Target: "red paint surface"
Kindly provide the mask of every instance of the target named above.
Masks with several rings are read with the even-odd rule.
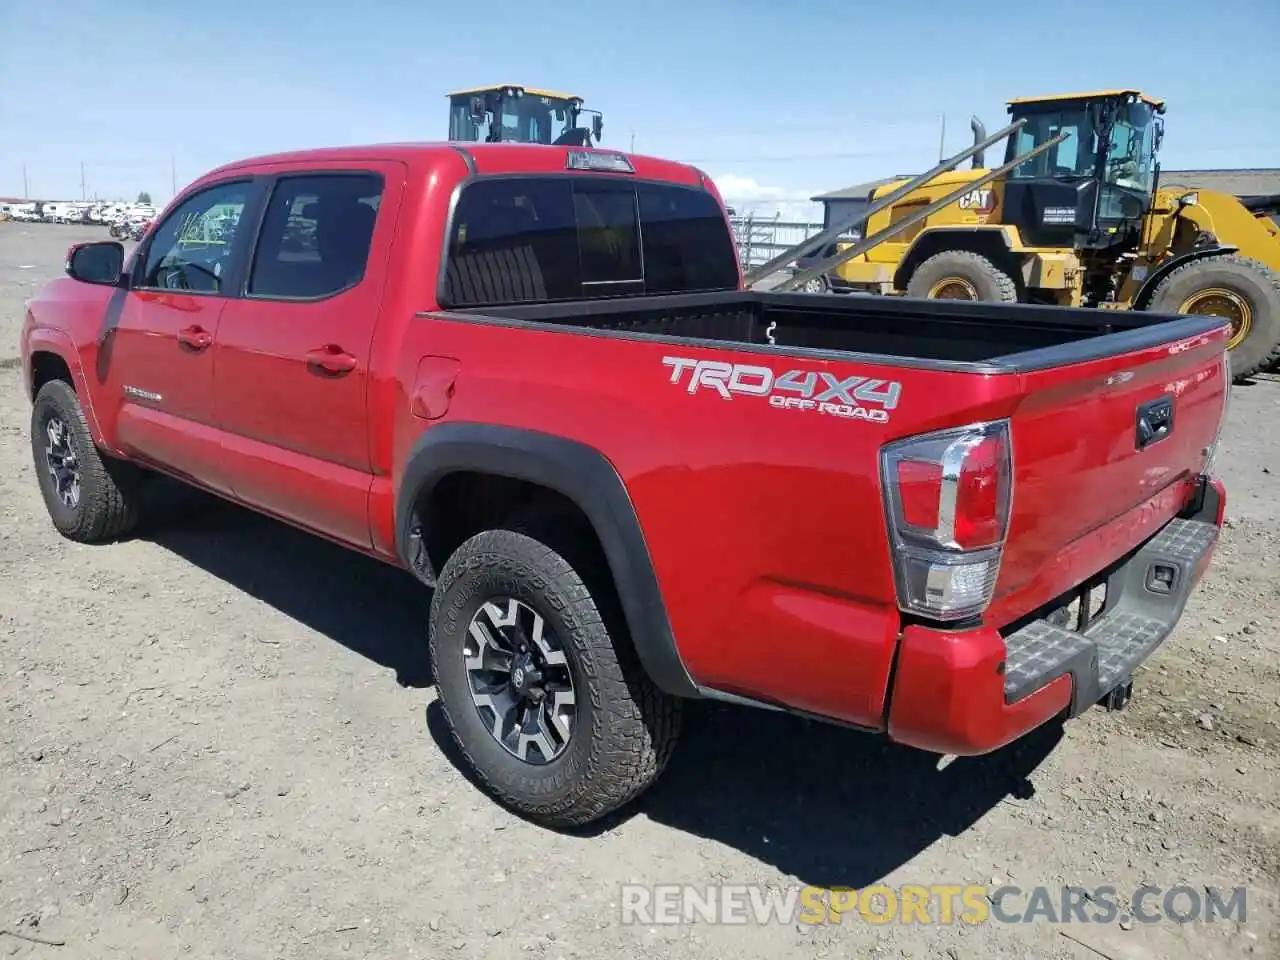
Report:
[[[1000,747],[1067,710],[1072,692],[1071,677],[1063,676],[1014,704],[1005,703],[1003,665],[1005,654],[1004,644],[996,630],[985,627],[956,634],[909,625],[902,634],[888,733],[896,741],[942,754],[965,755],[985,753]]]

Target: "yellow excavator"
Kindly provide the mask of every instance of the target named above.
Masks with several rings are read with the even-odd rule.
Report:
[[[1230,358],[1235,379],[1247,377],[1280,362],[1280,197],[1239,197],[1190,185],[1161,183],[1157,157],[1162,137],[1165,103],[1134,88],[1014,99],[1008,103],[1011,124],[989,138],[975,117],[973,146],[922,175],[886,183],[872,191],[865,211],[856,220],[837,224],[746,275],[748,285],[807,255],[820,254],[776,289],[817,291],[832,289],[913,297],[1037,303],[1219,316],[1231,321]],[[1005,164],[992,170],[983,166],[983,150],[1007,138]],[[842,240],[852,228],[865,222],[861,240]],[[955,169],[972,155],[973,169]]]
[[[505,142],[589,146],[593,139],[598,145],[602,134],[602,113],[587,109],[582,98],[576,95],[509,84],[458,90],[446,95],[449,102],[449,140],[465,142]],[[580,123],[584,115],[591,115],[591,128],[582,127]]]

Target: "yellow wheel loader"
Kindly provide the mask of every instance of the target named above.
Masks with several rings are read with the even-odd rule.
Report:
[[[599,144],[602,133],[602,113],[585,108],[583,99],[575,95],[509,84],[459,90],[446,95],[449,102],[449,140],[467,142],[509,142],[588,146],[592,140]],[[592,114],[592,127],[588,129],[578,125],[584,114]]]
[[[1011,100],[1011,125],[989,138],[975,119],[975,145],[925,174],[881,185],[869,196],[862,241],[835,243],[851,224],[838,224],[765,266],[770,271],[813,250],[836,251],[786,281],[779,289],[809,289],[830,277],[844,290],[916,297],[1039,303],[1220,316],[1232,322],[1230,354],[1234,378],[1244,378],[1280,361],[1280,227],[1275,219],[1278,197],[1245,198],[1187,185],[1161,184],[1157,157],[1163,130],[1164,102],[1136,90],[1109,90]],[[992,171],[982,167],[982,151],[994,141],[1008,138],[1005,165]],[[973,170],[954,169],[966,156],[973,156]]]

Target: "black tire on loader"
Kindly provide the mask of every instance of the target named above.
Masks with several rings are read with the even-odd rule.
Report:
[[[1162,280],[1145,306],[1147,311],[1218,316],[1231,320],[1233,328],[1229,354],[1233,381],[1238,381],[1268,369],[1280,361],[1280,274],[1259,261],[1237,254],[1223,254],[1192,261],[1175,269]]]
[[[908,297],[934,299],[954,299],[1012,303],[1019,302],[1018,290],[1014,278],[988,258],[980,254],[964,250],[951,250],[934,254],[916,268],[907,284],[906,293]]]

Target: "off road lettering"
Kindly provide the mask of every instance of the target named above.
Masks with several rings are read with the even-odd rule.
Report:
[[[856,375],[843,377],[824,371],[789,370],[778,374],[771,367],[678,357],[664,357],[663,364],[671,369],[669,383],[684,386],[690,395],[708,389],[727,401],[739,396],[767,397],[770,406],[779,409],[811,411],[847,419],[888,422],[888,412],[897,407],[901,392],[901,383]]]

